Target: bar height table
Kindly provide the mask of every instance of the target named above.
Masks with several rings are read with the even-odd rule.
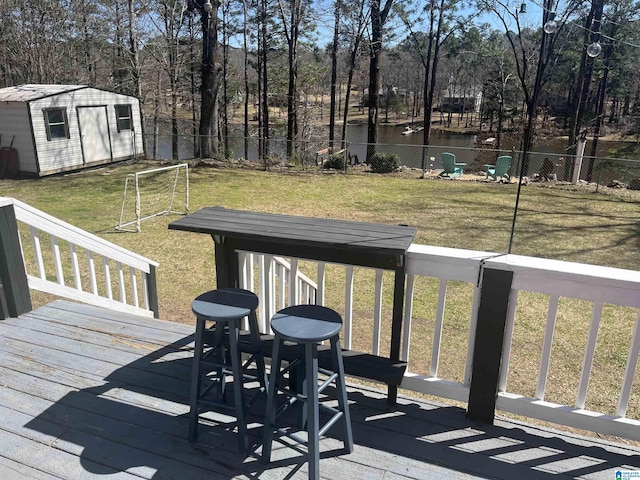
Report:
[[[415,227],[403,225],[390,225],[234,210],[221,207],[207,207],[179,219],[169,224],[169,229],[208,234],[214,239],[217,288],[239,287],[239,273],[238,250],[389,270],[394,271],[394,293],[388,376],[383,372],[367,372],[361,367],[349,366],[350,355],[345,351],[345,370],[350,374],[380,380],[380,374],[388,386],[388,402],[395,403],[397,396],[397,389],[407,365],[400,361],[400,350],[406,269],[406,253],[417,231]]]

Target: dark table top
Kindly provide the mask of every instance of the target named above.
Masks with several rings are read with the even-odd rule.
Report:
[[[234,210],[221,207],[207,207],[177,220],[169,224],[169,229],[211,234],[250,241],[252,245],[268,244],[281,246],[284,251],[287,245],[315,249],[328,249],[363,254],[375,254],[389,256],[403,256],[411,244],[417,231],[415,227],[400,225],[389,225],[328,219]]]

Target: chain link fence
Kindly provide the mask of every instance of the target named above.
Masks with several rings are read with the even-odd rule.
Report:
[[[454,153],[458,163],[465,163],[464,175],[485,175],[487,165],[494,165],[497,157],[505,155],[513,157],[508,175],[512,178],[527,177],[527,181],[593,182],[599,185],[627,185],[640,176],[640,159],[607,158],[584,156],[580,158],[572,155],[544,152],[529,152],[526,162],[521,151],[513,150],[503,150],[492,148],[473,148],[441,145],[373,144],[348,142],[343,150],[339,147],[340,142],[336,141],[333,151],[342,154],[348,166],[366,165],[367,151],[397,154],[402,167],[419,170],[425,173],[436,174],[443,169],[441,157],[444,152]],[[250,162],[263,163],[265,159],[260,157],[259,152],[262,147],[267,153],[267,159],[270,164],[287,162],[287,141],[283,138],[271,138],[262,145],[258,137],[229,136],[218,140],[218,160],[245,160]],[[189,132],[181,132],[176,138],[176,155],[174,155],[173,136],[164,132],[156,134],[150,133],[148,129],[145,138],[148,158],[183,161],[199,157],[197,137]],[[312,141],[296,142],[293,163],[306,168],[317,168],[331,151],[325,138]]]

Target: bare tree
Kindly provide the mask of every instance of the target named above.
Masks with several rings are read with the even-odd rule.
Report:
[[[371,26],[370,58],[369,75],[368,102],[367,161],[375,154],[375,150],[378,139],[378,120],[380,101],[379,95],[380,87],[380,63],[384,33],[384,26],[393,4],[393,0],[384,0],[384,4],[381,4],[381,0],[371,0],[371,8],[370,12]]]
[[[587,48],[582,48],[580,67],[576,82],[576,92],[571,110],[570,128],[568,141],[567,150],[570,155],[575,155],[576,151],[576,142],[581,131],[585,112],[586,102],[592,81],[594,58],[587,54]],[[604,4],[604,0],[592,0],[590,9],[585,21],[584,40],[584,44],[587,45],[595,40],[596,35],[599,39]],[[569,172],[565,172],[567,177]],[[568,163],[565,167],[569,167]]]
[[[342,0],[335,0],[334,11],[334,27],[332,48],[331,55],[332,63],[331,76],[330,99],[329,140],[330,149],[333,150],[334,142],[335,119],[336,111],[336,92],[338,72],[338,61],[339,41],[341,10]]]
[[[526,107],[527,119],[523,136],[521,149],[526,152],[530,152],[533,144],[535,122],[537,115],[537,107],[541,88],[548,78],[548,66],[557,60],[555,46],[566,23],[580,5],[579,1],[566,3],[562,12],[555,12],[555,0],[545,0],[543,8],[542,24],[540,30],[540,41],[535,38],[535,32],[521,23],[520,11],[512,9],[508,3],[501,0],[480,0],[479,7],[492,12],[498,17],[505,30],[505,35],[512,51],[518,80],[521,86]],[[522,161],[521,171],[524,176],[528,173],[529,161],[528,153]],[[554,28],[550,29],[550,22],[554,22]]]
[[[199,134],[200,140],[200,158],[208,158],[218,151],[218,126],[217,121],[219,84],[216,60],[218,49],[218,40],[217,36],[218,24],[218,10],[220,3],[216,0],[188,0],[187,8],[191,11],[197,11],[201,14],[203,44],[202,51],[201,86],[200,91],[201,95],[200,118]]]
[[[298,93],[298,48],[300,36],[300,28],[304,21],[308,7],[307,0],[278,0],[280,16],[283,27],[283,31],[288,47],[288,81],[287,104],[287,159],[294,159],[296,156],[296,140],[298,137],[298,106],[299,102]]]
[[[402,12],[401,17],[409,29],[421,62],[425,71],[424,80],[424,105],[423,112],[424,118],[423,145],[430,145],[431,119],[433,109],[438,68],[440,57],[440,49],[443,43],[450,37],[461,22],[454,17],[459,0],[428,0],[416,11],[406,9]],[[423,149],[422,170],[425,171],[427,158],[427,148]],[[427,25],[420,27],[424,14],[427,18]]]
[[[348,38],[350,43],[350,49],[348,63],[348,68],[342,131],[341,139],[343,144],[346,142],[346,135],[351,92],[353,80],[359,57],[362,43],[367,25],[367,21],[369,17],[369,13],[365,8],[365,4],[366,0],[359,0],[357,3],[346,6],[344,13],[346,30],[345,34]]]
[[[180,38],[185,22],[185,11],[181,3],[171,0],[157,0],[153,10],[158,13],[158,18],[151,16],[151,21],[163,38],[162,47],[158,46],[158,59],[164,63],[169,81],[171,100],[171,118],[172,158],[176,161],[179,157],[179,139],[178,106],[180,83],[180,78],[184,56],[180,48]]]

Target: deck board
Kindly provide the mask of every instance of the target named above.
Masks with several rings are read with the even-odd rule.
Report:
[[[261,464],[256,453],[244,457],[236,453],[236,441],[229,418],[213,414],[214,425],[202,428],[199,442],[191,445],[187,440],[187,397],[194,326],[138,317],[58,300],[21,317],[0,322],[0,479],[8,479],[191,479],[303,479],[307,477],[305,456],[276,442],[270,465]],[[350,384],[349,391],[355,446],[353,454],[343,455],[341,441],[331,433],[321,441],[321,476],[326,479],[398,480],[440,478],[455,479],[613,479],[617,469],[640,470],[640,448],[573,435],[500,418],[493,427],[466,420],[463,409],[400,395],[396,406],[388,406],[385,392]],[[259,453],[263,404],[259,402],[251,409],[249,435]]]

